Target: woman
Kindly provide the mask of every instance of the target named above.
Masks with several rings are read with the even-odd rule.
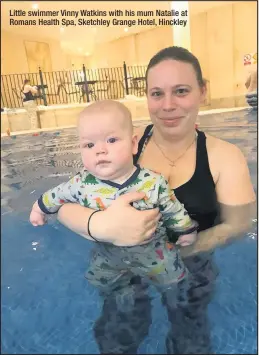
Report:
[[[37,104],[36,106],[34,94],[38,94],[38,90],[36,86],[31,86],[30,84],[30,80],[25,78],[24,83],[22,89],[23,97],[24,95],[23,102],[24,108],[25,108],[28,114],[30,121],[31,125],[31,129],[37,129],[38,127],[37,108]]]
[[[257,110],[258,105],[257,94],[257,68],[253,68],[249,73],[247,79],[245,83],[246,89],[247,87],[247,92],[246,96],[247,104],[252,107],[253,110]]]
[[[185,262],[192,274],[189,281],[179,284],[178,305],[176,309],[171,301],[170,289],[162,293],[163,302],[168,312],[168,318],[171,325],[166,339],[167,353],[172,354],[203,354],[213,353],[210,344],[210,332],[207,317],[207,307],[213,295],[214,284],[217,274],[213,261],[213,250],[216,246],[224,244],[234,235],[239,235],[249,228],[255,197],[245,158],[237,147],[229,143],[195,130],[195,125],[200,103],[205,99],[206,91],[199,62],[189,51],[179,47],[169,47],[159,52],[151,59],[146,72],[147,94],[148,107],[153,126],[138,130],[139,138],[139,152],[134,158],[140,165],[160,172],[167,178],[177,197],[185,206],[191,217],[199,223],[199,239],[194,246],[182,248],[182,254],[185,258]],[[101,353],[136,353],[139,345],[148,333],[151,322],[151,303],[146,291],[147,287],[141,279],[132,275],[131,280],[123,280],[121,286],[126,298],[118,300],[116,293],[105,295],[102,315],[96,323],[94,331]],[[86,231],[89,226],[93,236],[104,242],[111,242],[116,245],[134,245],[142,242],[152,235],[160,216],[158,210],[138,211],[131,207],[130,203],[143,197],[140,193],[133,193],[119,197],[107,210],[94,214],[89,225],[88,221],[93,211],[78,205],[66,204],[59,210],[59,220],[67,227],[91,240]]]

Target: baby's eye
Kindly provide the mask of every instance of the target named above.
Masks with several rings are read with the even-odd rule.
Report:
[[[118,140],[116,138],[112,137],[108,139],[108,143],[114,143]]]
[[[84,144],[85,149],[86,148],[90,148],[89,149],[93,147],[95,145],[92,143],[88,143]]]

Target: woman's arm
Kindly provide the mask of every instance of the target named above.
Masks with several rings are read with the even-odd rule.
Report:
[[[38,93],[38,89],[37,88],[30,85],[25,85],[23,91],[26,93],[30,91],[32,92],[30,93],[36,94]]]
[[[90,230],[92,235],[97,239],[104,242],[109,242],[119,246],[130,246],[138,244],[150,238],[156,230],[157,224],[161,216],[158,209],[143,211],[139,211],[129,205],[131,204],[129,203],[140,200],[144,197],[144,193],[135,192],[131,192],[121,196],[113,202],[111,206],[104,211],[101,211],[93,215],[90,222]],[[87,228],[88,220],[93,211],[91,209],[75,204],[67,203],[61,207],[58,213],[58,220],[68,228],[87,239],[92,240],[90,236],[87,235]]]
[[[82,206],[78,204],[70,203],[69,203],[62,205],[58,212],[58,219],[60,223],[74,232],[89,240],[94,241],[91,237],[87,235],[87,226],[88,220],[90,216],[94,211],[94,210]],[[104,212],[100,211],[99,216]],[[93,222],[95,215],[94,217],[93,215],[92,220]]]
[[[246,80],[245,85],[247,90],[249,88],[251,81],[251,73],[249,73],[249,75]]]
[[[221,210],[221,217],[222,223],[216,226],[199,233],[197,242],[192,246],[182,248],[181,253],[183,257],[193,254],[212,250],[219,246],[222,246],[245,234],[252,227],[252,220],[256,215],[256,200],[246,160],[239,148],[227,142],[220,141],[219,145],[216,152],[219,175],[216,185],[216,190]]]

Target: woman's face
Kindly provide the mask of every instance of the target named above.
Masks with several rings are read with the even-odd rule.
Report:
[[[200,104],[204,100],[206,93],[205,87],[201,88],[199,85],[194,68],[191,64],[169,59],[161,62],[156,65],[149,70],[147,78],[147,97],[148,107],[151,119],[155,126],[162,134],[173,135],[184,134],[194,128]]]

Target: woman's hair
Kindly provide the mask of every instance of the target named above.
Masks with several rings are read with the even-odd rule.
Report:
[[[163,49],[153,56],[150,61],[147,68],[145,77],[146,79],[146,86],[147,84],[147,78],[149,70],[156,65],[165,60],[174,60],[191,64],[192,65],[194,70],[195,70],[196,75],[199,86],[202,87],[205,85],[205,81],[202,76],[202,73],[199,61],[198,60],[193,54],[186,49],[182,47],[175,46],[171,46]]]

